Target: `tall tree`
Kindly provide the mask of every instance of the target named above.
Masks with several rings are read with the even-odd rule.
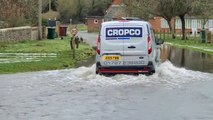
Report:
[[[47,12],[49,9],[50,7],[50,10],[57,11],[58,4],[58,0],[42,0],[42,4],[43,12]]]
[[[88,2],[87,6],[89,10],[88,15],[89,16],[103,16],[105,13],[107,9],[110,5],[112,2],[112,0],[88,0]]]
[[[58,10],[60,14],[60,17],[61,21],[65,22],[69,22],[69,21],[72,17],[74,13],[74,12],[76,9],[75,4],[74,6],[74,1],[73,0],[67,1],[69,0],[58,0],[58,5],[59,3],[58,8]]]
[[[102,16],[104,15],[106,10],[110,4],[112,0],[58,0],[58,11],[59,11],[61,16],[61,20],[65,20],[63,21],[68,22],[69,19],[72,18],[74,22],[79,21],[79,20],[82,21],[88,16]]]
[[[185,15],[189,13],[192,9],[192,5],[194,1],[195,0],[175,0],[175,3],[176,15],[179,16],[180,19],[182,24],[182,40],[186,40],[186,35],[185,28],[186,30],[185,25]]]
[[[155,8],[153,7],[157,5],[155,4],[154,0],[123,0],[123,3],[125,6],[127,14],[130,17],[137,17],[142,18],[146,20],[147,20],[151,17],[153,17],[152,15],[154,12],[153,8]]]
[[[174,0],[157,0],[156,3],[157,4],[154,12],[155,15],[162,17],[167,21],[170,31],[172,34],[173,38],[175,38],[174,31],[172,27],[171,20],[172,22],[172,17],[173,19],[176,15],[176,11],[175,6],[176,5]]]
[[[25,10],[25,18],[33,24],[37,24],[38,23],[37,19],[38,21],[38,15],[37,17],[38,13],[38,9],[39,5],[38,7],[38,1],[36,0],[29,0],[25,1],[27,0],[21,0],[26,2],[23,2],[24,6],[25,4],[24,12]]]
[[[0,15],[5,22],[9,24],[9,27],[13,27],[25,25],[36,25],[37,23],[37,17],[38,9],[37,11],[38,5],[38,1],[36,0],[0,0]]]

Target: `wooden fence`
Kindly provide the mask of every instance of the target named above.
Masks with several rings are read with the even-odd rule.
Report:
[[[156,38],[161,39],[165,39],[163,40],[169,39],[173,39],[172,36],[172,34],[167,32],[168,31],[162,30],[158,30],[160,31],[154,31],[155,33]],[[186,41],[188,40],[198,42],[202,42],[202,39],[201,32],[199,32],[194,34],[190,33],[186,33]],[[207,31],[205,35],[206,40],[205,40],[207,44],[213,44],[213,32]],[[181,39],[182,37],[182,33],[175,33],[175,39]]]

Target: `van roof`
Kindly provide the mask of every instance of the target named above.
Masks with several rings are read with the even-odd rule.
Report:
[[[104,26],[116,25],[117,24],[118,25],[122,23],[128,22],[129,23],[136,24],[145,25],[149,23],[146,21],[130,20],[120,20],[116,21],[110,21],[104,22],[103,21],[102,26]]]

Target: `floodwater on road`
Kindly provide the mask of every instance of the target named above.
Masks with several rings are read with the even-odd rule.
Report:
[[[124,75],[117,75],[108,77],[97,75],[95,73],[94,57],[77,65],[81,67],[70,69],[50,71],[34,72],[5,75],[0,75],[0,119],[3,120],[213,120],[213,70],[212,63],[213,57],[210,55],[183,49],[176,48],[169,46],[163,46],[161,53],[161,59],[164,61],[158,66],[154,75],[150,76],[138,75],[140,76]],[[91,64],[91,66],[86,65]]]
[[[175,66],[179,67],[183,67],[187,69],[198,71],[213,73],[213,55],[208,54],[191,50],[189,49],[178,48],[178,47],[168,45],[164,45],[161,50],[161,59],[164,61],[168,60],[172,62]]]
[[[15,74],[11,75],[0,75],[0,118],[3,120],[213,120],[213,74],[194,71],[175,67],[170,61],[165,61],[164,63],[160,64],[155,74],[151,76],[147,76],[141,75],[137,76],[125,75],[117,75],[110,77],[101,76],[95,74],[95,65],[88,67],[81,67],[74,69],[26,73]]]

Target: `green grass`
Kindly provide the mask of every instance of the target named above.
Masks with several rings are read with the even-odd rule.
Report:
[[[27,41],[19,43],[0,43],[0,53],[56,53],[58,57],[48,58],[41,58],[40,61],[36,62],[29,62],[9,63],[0,63],[0,74],[14,73],[21,72],[37,71],[46,70],[52,70],[70,68],[74,67],[77,62],[84,60],[94,55],[95,53],[93,49],[86,44],[82,43],[81,43],[79,48],[77,49],[76,50],[76,59],[72,59],[72,52],[69,43],[69,39],[68,37],[62,40],[57,39],[53,40],[32,41]]]
[[[87,26],[84,24],[79,24],[77,25],[78,31],[86,31],[87,30]]]
[[[200,36],[194,37],[190,37],[186,40],[181,40],[181,37],[179,36],[175,38],[177,39],[173,39],[172,40],[171,35],[167,34],[169,35],[166,34],[165,36],[161,35],[161,39],[162,37],[168,45],[169,44],[183,48],[191,49],[202,52],[210,54],[213,54],[213,44],[209,43],[202,43],[201,40]],[[159,38],[159,35],[158,36]]]
[[[87,25],[83,24],[77,24],[77,26],[78,31],[87,31]],[[69,25],[68,27],[68,31],[69,31],[76,26],[76,25]]]

